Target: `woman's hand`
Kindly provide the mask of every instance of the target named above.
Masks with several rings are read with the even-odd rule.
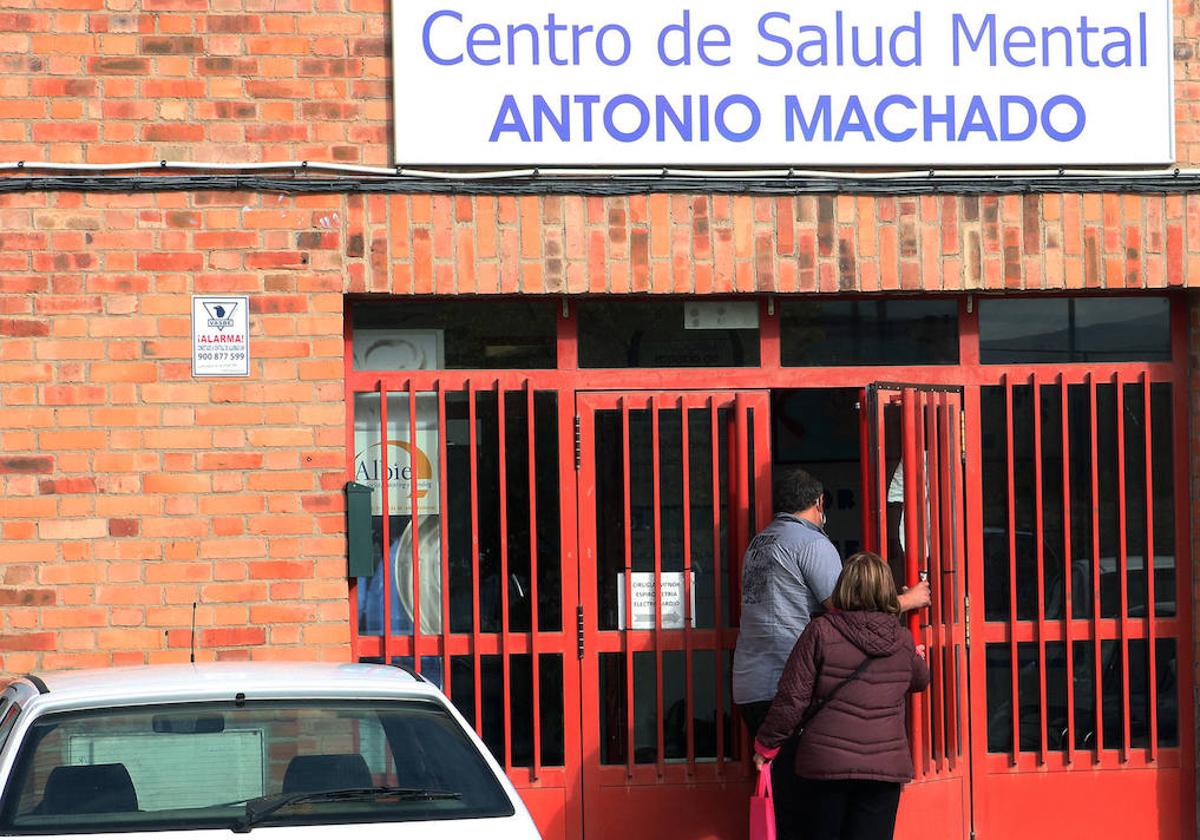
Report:
[[[916,652],[919,657],[924,660],[927,660],[926,650],[926,646],[923,644],[917,644],[915,647]]]
[[[765,765],[770,763],[769,759],[758,753],[754,753],[753,759],[756,769],[761,769]]]

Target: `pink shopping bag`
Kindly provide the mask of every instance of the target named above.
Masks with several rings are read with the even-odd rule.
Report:
[[[760,767],[755,791],[750,801],[750,823],[749,840],[776,840],[776,829],[771,778],[771,765],[768,761]]]

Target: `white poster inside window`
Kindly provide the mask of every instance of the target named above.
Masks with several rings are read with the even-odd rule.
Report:
[[[383,487],[386,482],[390,515],[411,515],[415,501],[418,515],[440,513],[439,439],[437,420],[437,397],[433,394],[418,394],[416,401],[416,428],[412,429],[408,394],[388,395],[387,436],[383,441],[379,396],[375,394],[358,394],[355,403],[355,447],[354,480],[372,488],[372,514],[383,515]]]
[[[632,572],[631,577],[632,601],[632,630],[656,629],[655,595],[655,572]],[[685,625],[684,600],[684,572],[660,572],[661,588],[660,594],[662,623],[660,629],[683,629]],[[626,630],[625,576],[622,571],[617,577],[618,629]],[[690,606],[691,626],[695,628],[695,572],[691,576],[691,602]]]
[[[1173,12],[1170,0],[1014,0],[990,6],[964,0],[856,0],[852,3],[808,3],[609,0],[603,3],[557,3],[544,0],[392,0],[396,164],[402,165],[885,166],[1037,166],[1166,164],[1174,161]]]

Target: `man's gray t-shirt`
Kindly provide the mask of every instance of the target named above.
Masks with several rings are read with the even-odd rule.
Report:
[[[742,608],[732,674],[733,701],[738,704],[772,700],[788,658],[798,638],[812,618],[824,611],[820,604],[832,595],[843,565],[837,550],[818,525],[789,514],[780,514],[755,537],[744,555],[742,577]]]

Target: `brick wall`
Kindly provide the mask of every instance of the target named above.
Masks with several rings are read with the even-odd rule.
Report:
[[[207,192],[122,195],[65,193],[0,195],[0,670],[186,658],[191,603],[198,600],[201,657],[348,657],[348,612],[340,487],[345,479],[342,311],[345,292],[445,293],[687,291],[701,292],[1112,288],[1200,284],[1200,197],[1060,196],[906,199],[673,196],[526,198],[304,196]],[[193,380],[189,367],[190,294],[250,293],[253,371],[247,379]]]

